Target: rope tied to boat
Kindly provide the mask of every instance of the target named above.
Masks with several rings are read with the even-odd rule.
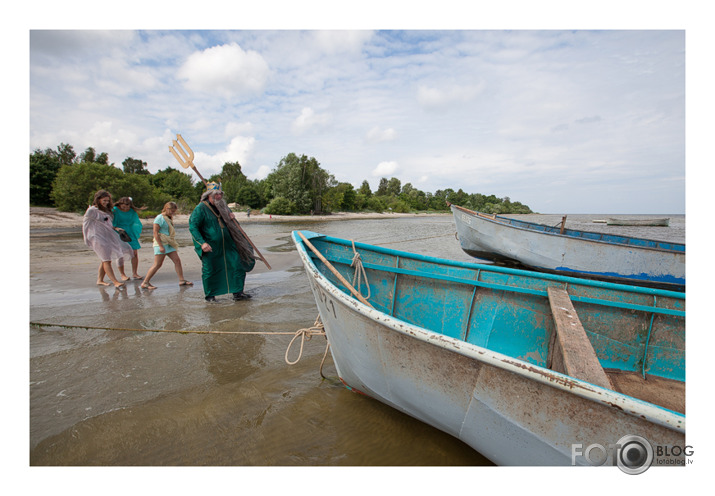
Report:
[[[314,336],[323,336],[327,338],[322,321],[319,314],[312,327],[300,329],[294,332],[282,331],[229,331],[199,330],[195,329],[191,330],[157,329],[139,328],[130,328],[87,326],[55,323],[35,322],[31,321],[29,325],[42,328],[45,327],[57,327],[69,329],[91,329],[103,331],[110,331],[164,333],[190,334],[233,335],[293,335],[285,354],[285,362],[289,365],[295,365],[302,358],[304,343],[310,340]],[[298,337],[302,338],[298,358],[294,361],[290,361],[288,357],[291,347]],[[320,366],[320,375],[325,378],[322,371],[329,347],[328,342]]]
[[[313,336],[325,336],[324,324],[321,321],[319,314],[312,327],[300,329],[296,331],[287,348],[285,354],[285,362],[289,365],[293,365],[299,362],[303,353],[304,342],[311,340]],[[301,339],[300,350],[297,359],[294,361],[290,361],[288,356],[293,344],[299,336]],[[322,369],[322,362],[321,364],[321,371]]]
[[[354,254],[351,266],[355,268],[355,271],[352,284],[362,296],[362,293],[360,287],[363,277],[367,288],[367,296],[363,296],[366,300],[370,298],[370,287],[367,276],[366,272],[363,265],[361,255],[357,251],[355,246],[355,242],[351,240]]]

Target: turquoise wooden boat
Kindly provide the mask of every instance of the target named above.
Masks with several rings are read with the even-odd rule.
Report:
[[[631,237],[621,235],[566,229],[495,215],[488,215],[451,204],[459,241],[464,252],[476,258],[508,263],[517,263],[525,267],[565,275],[590,278],[621,283],[643,285],[678,291],[685,291],[685,244]]]
[[[498,465],[525,465],[618,464],[622,469],[619,442],[632,436],[647,440],[651,456],[656,446],[684,446],[685,426],[685,297],[684,293],[434,258],[340,239],[306,231],[294,231],[292,237],[305,268],[325,330],[338,375],[349,388],[364,393],[460,439]],[[658,464],[657,452],[647,463]],[[596,444],[606,448],[602,450],[585,448]]]

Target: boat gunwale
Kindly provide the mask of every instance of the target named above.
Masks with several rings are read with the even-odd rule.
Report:
[[[452,204],[449,208],[455,208],[462,212],[467,214],[478,220],[489,222],[493,224],[536,234],[541,234],[582,241],[634,249],[641,249],[673,254],[677,255],[681,254],[686,255],[686,245],[683,243],[678,243],[639,237],[618,235],[625,239],[643,241],[653,243],[666,243],[673,246],[682,246],[683,250],[677,249],[671,249],[655,246],[648,246],[595,239],[592,239],[578,235],[564,234],[526,227],[513,225],[509,222],[500,221],[495,219],[502,219],[506,221],[514,221],[535,226],[544,227],[551,229],[553,227],[544,224],[516,219],[512,219],[508,217],[498,216],[494,219],[487,216],[460,206]],[[612,234],[608,234],[592,231],[573,229],[567,229],[576,232],[598,235],[615,236]],[[469,228],[476,231],[471,225]],[[455,220],[458,220],[455,215]]]
[[[360,314],[371,320],[379,322],[398,333],[416,338],[421,341],[487,364],[548,386],[572,393],[578,396],[622,411],[627,414],[644,419],[679,432],[685,432],[685,415],[655,404],[589,383],[580,379],[485,348],[407,322],[365,305],[338,288],[318,269],[303,242],[297,235],[297,231],[293,231],[292,237],[306,269],[310,269],[317,284],[340,301],[347,307],[351,307]],[[472,268],[485,267],[491,271],[492,267],[465,263],[399,251],[387,248],[355,242],[356,247],[418,259],[450,264],[454,262]],[[348,246],[353,244],[345,240],[311,232],[326,241]],[[685,298],[683,294],[664,290],[654,290],[655,292]],[[624,286],[590,280],[594,286]],[[523,273],[527,271],[497,267],[506,271]],[[552,276],[557,279],[573,279],[563,276]],[[626,288],[637,290],[651,288],[630,287]]]

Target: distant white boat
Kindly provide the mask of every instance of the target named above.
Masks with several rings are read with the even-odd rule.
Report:
[[[613,234],[567,229],[564,225],[556,227],[494,215],[488,215],[450,204],[452,210],[461,247],[468,254],[476,258],[509,263],[517,263],[530,268],[565,275],[591,278],[629,284],[654,286],[680,291],[685,290],[685,244],[653,240]]]
[[[606,222],[607,225],[620,226],[656,226],[669,227],[669,218],[636,219],[628,219],[608,218]]]

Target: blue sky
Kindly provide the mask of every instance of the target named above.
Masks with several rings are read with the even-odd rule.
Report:
[[[119,166],[127,156],[147,161],[150,172],[177,165],[167,148],[179,132],[196,152],[196,165],[204,177],[219,171],[225,161],[238,161],[247,177],[262,178],[289,152],[313,156],[339,180],[358,186],[367,179],[375,190],[381,177],[395,177],[424,191],[452,188],[510,198],[545,213],[685,213],[685,32],[681,30],[404,30],[269,30],[141,31],[129,30],[30,30],[30,151],[69,142],[78,153],[91,145]]]

